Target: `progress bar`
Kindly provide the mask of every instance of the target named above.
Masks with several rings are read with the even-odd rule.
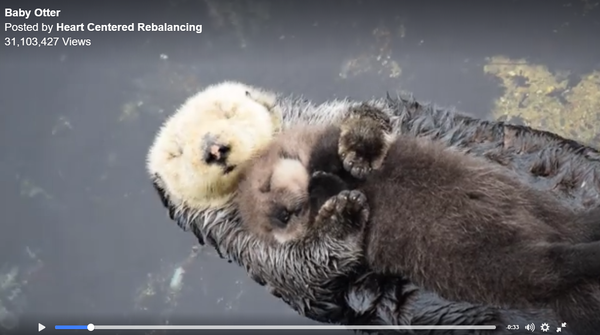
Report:
[[[90,324],[88,325],[56,325],[54,329],[61,330],[86,330],[90,331],[99,330],[495,330],[497,325],[391,325],[381,326],[369,325],[355,326],[333,325],[98,325]]]

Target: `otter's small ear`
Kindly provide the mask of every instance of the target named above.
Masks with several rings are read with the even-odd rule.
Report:
[[[262,91],[258,90],[260,91],[254,92],[257,94],[253,94],[249,91],[245,91],[245,93],[247,97],[264,106],[271,114],[275,111],[273,110],[277,103],[277,100],[276,95],[270,92]]]

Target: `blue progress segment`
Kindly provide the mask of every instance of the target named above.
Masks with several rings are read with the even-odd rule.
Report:
[[[57,330],[87,330],[88,325],[56,325],[55,328]]]

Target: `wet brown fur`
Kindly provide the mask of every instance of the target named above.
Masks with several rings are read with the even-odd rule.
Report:
[[[392,145],[382,169],[374,172],[360,188],[370,200],[371,214],[365,240],[365,256],[371,269],[384,274],[404,274],[416,284],[439,293],[447,299],[521,308],[552,306],[566,319],[575,317],[570,311],[579,309],[578,303],[585,300],[587,306],[597,306],[585,316],[591,319],[600,308],[600,300],[586,292],[594,291],[586,286],[596,286],[600,277],[600,242],[596,242],[600,228],[600,210],[595,210],[580,217],[564,206],[553,196],[529,188],[513,175],[480,159],[449,150],[435,142],[402,137]]]
[[[592,294],[598,285],[596,278],[600,277],[600,242],[592,242],[600,237],[600,210],[579,216],[559,202],[554,196],[532,189],[511,172],[479,158],[467,155],[430,140],[401,136],[388,147],[384,138],[388,129],[381,131],[381,120],[370,123],[368,119],[350,118],[339,127],[297,128],[279,137],[250,169],[249,175],[257,179],[255,187],[240,184],[240,213],[253,231],[266,236],[286,236],[274,239],[282,243],[292,240],[324,234],[323,226],[341,236],[361,233],[366,218],[357,214],[371,213],[365,236],[364,253],[369,267],[376,272],[387,275],[406,275],[411,281],[448,299],[516,308],[553,307],[567,320],[578,323],[588,323],[591,330],[595,325],[590,310],[597,311],[600,306],[600,299]],[[278,179],[275,188],[271,177],[277,173],[276,165],[283,159],[295,159],[306,168],[305,176],[323,170],[334,175],[319,174],[302,188]],[[368,206],[358,192],[340,191],[358,187],[371,199]],[[315,187],[342,174],[343,179],[329,184],[315,193]],[[368,174],[367,180],[363,182],[353,177],[364,178]],[[282,208],[285,213],[285,219],[281,219]],[[317,202],[309,201],[316,196]]]

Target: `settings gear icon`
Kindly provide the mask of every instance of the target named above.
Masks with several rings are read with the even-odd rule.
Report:
[[[543,332],[548,332],[549,328],[549,327],[548,323],[542,323],[541,327],[540,327]]]

